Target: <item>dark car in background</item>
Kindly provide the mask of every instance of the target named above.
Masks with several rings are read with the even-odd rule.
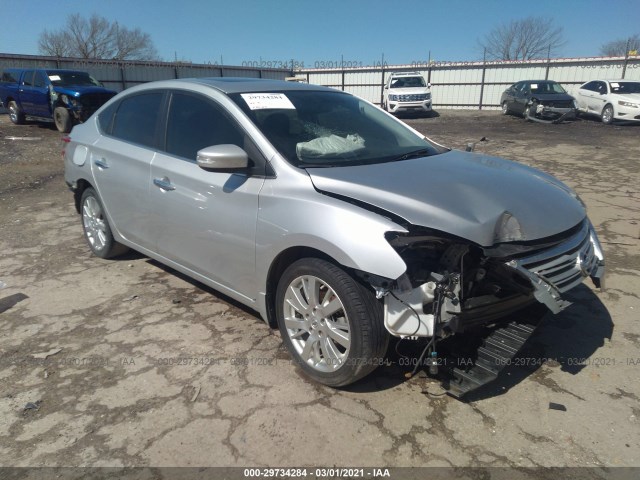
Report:
[[[503,115],[512,114],[523,115],[525,119],[530,120],[556,123],[569,118],[575,118],[576,112],[575,98],[568,94],[559,83],[549,80],[523,80],[512,85],[502,93],[500,103]]]
[[[84,122],[99,108],[117,93],[106,88],[86,72],[71,70],[49,69],[28,69],[10,68],[4,70],[0,76],[0,104],[9,110],[9,119],[15,124],[23,124],[28,119],[54,122],[60,132],[69,133],[74,125]]]

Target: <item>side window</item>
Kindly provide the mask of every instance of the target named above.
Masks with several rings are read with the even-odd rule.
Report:
[[[113,122],[112,135],[119,139],[151,147],[155,146],[156,129],[157,121],[160,111],[164,94],[160,92],[138,94],[124,98],[120,103]]]
[[[598,83],[598,86],[597,91],[602,94],[606,94],[607,92],[607,87],[605,83],[600,81],[596,83]]]
[[[113,121],[114,115],[120,103],[115,102],[106,108],[99,114],[97,119],[99,128],[104,134],[110,135],[112,131]]]
[[[2,78],[1,76],[0,82],[13,83],[17,83],[19,75],[15,72],[10,71],[6,71],[2,73]]]
[[[169,110],[166,134],[166,149],[167,153],[195,161],[198,150],[208,146],[223,144],[233,144],[245,149],[244,141],[245,134],[237,124],[225,113],[223,109],[204,97],[182,93],[173,93]]]
[[[36,71],[34,77],[33,86],[36,87],[43,88],[41,87],[46,87],[46,81],[44,75],[44,73],[40,71]]]
[[[33,84],[33,77],[35,72],[32,70],[25,72],[23,78],[22,85],[25,86],[32,86]]]

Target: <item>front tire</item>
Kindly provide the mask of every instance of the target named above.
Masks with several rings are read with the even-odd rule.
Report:
[[[614,112],[613,108],[611,104],[607,104],[604,108],[601,115],[601,119],[603,124],[609,125],[613,123],[614,117]]]
[[[25,117],[24,113],[15,101],[10,101],[7,106],[8,111],[11,122],[17,125],[21,125],[25,123]]]
[[[59,132],[64,133],[68,133],[71,131],[73,124],[69,112],[66,108],[62,107],[56,107],[54,111],[54,121],[57,128]]]
[[[309,377],[319,383],[334,387],[348,385],[364,377],[382,364],[389,340],[389,336],[383,325],[383,310],[372,289],[365,287],[336,265],[317,258],[305,258],[295,262],[286,269],[279,281],[276,296],[276,309],[278,324],[283,341],[295,361]]]
[[[96,192],[93,188],[87,188],[83,193],[81,199],[81,211],[84,234],[92,253],[101,258],[108,259],[125,253],[129,248],[115,241],[102,204]]]
[[[506,115],[509,114],[509,110],[508,105],[506,101],[505,100],[502,104],[502,108],[501,111],[502,115]]]

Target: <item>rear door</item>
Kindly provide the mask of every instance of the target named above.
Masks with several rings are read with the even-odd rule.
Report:
[[[124,97],[114,108],[113,118],[106,124],[104,133],[92,147],[90,161],[97,188],[113,227],[122,236],[136,245],[150,250],[154,248],[153,228],[149,221],[149,199],[151,162],[157,151],[161,113],[164,107],[165,91],[146,91]]]
[[[19,88],[19,96],[20,102],[23,112],[27,115],[38,115],[36,104],[36,100],[37,96],[34,91],[33,85],[35,70],[28,70],[23,73]]]
[[[176,90],[170,97],[166,129],[165,152],[160,152],[154,157],[151,167],[152,185],[150,195],[153,222],[156,227],[157,249],[162,256],[214,282],[218,285],[250,299],[255,291],[255,240],[259,192],[265,180],[264,171],[266,163],[244,131],[221,104],[204,95]],[[220,144],[234,144],[246,150],[255,165],[253,172],[235,173],[205,171],[196,164],[196,152],[202,148]]]
[[[513,111],[517,113],[523,114],[526,106],[530,98],[531,92],[530,84],[526,82],[520,82],[515,85],[514,98],[514,102]]]
[[[592,97],[596,94],[597,86],[597,81],[592,81],[585,84],[579,88],[576,97],[576,101],[578,108],[582,111],[589,112],[589,106]]]

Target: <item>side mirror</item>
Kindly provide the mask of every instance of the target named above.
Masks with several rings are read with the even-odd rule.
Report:
[[[199,167],[205,170],[210,171],[231,172],[249,168],[249,159],[247,153],[241,148],[232,144],[221,144],[207,147],[197,152],[196,160]]]
[[[387,90],[388,88],[387,84],[386,86],[385,84],[384,89]]]
[[[427,83],[427,88],[431,88],[432,86],[432,84],[431,83]]]

